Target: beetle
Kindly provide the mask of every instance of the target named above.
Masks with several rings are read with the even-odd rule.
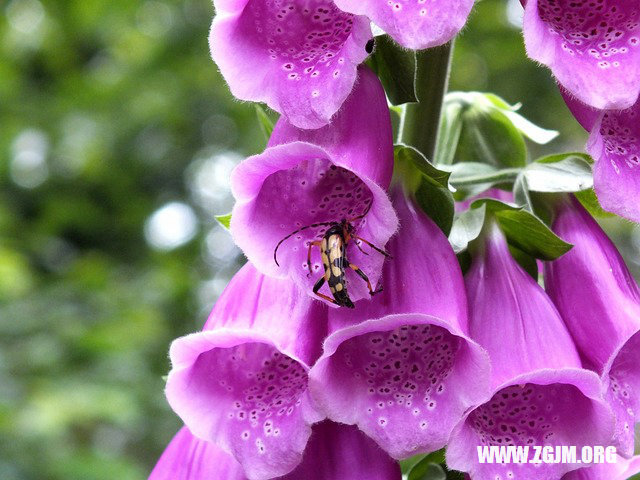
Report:
[[[324,273],[313,286],[313,293],[325,300],[342,307],[355,308],[354,304],[348,295],[346,281],[346,269],[350,268],[366,282],[370,295],[372,296],[382,291],[382,287],[374,291],[368,277],[359,267],[348,261],[347,256],[347,247],[352,240],[356,240],[356,245],[360,251],[366,255],[357,241],[364,243],[386,257],[391,258],[391,255],[387,252],[355,234],[355,229],[353,222],[362,218],[369,212],[370,204],[366,211],[360,216],[350,219],[343,218],[340,222],[323,222],[311,224],[301,228],[284,237],[277,245],[274,251],[274,260],[278,267],[277,252],[281,244],[292,236],[306,229],[324,226],[329,227],[319,239],[309,243],[307,262],[310,276],[313,273],[311,269],[311,254],[314,246],[320,249]],[[327,282],[333,298],[318,291]]]

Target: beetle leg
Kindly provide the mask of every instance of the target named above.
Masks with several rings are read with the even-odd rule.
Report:
[[[360,252],[367,256],[370,254],[363,250],[361,246],[358,242],[359,241],[356,241],[354,242],[356,246],[360,251]],[[357,237],[352,237],[355,238]]]
[[[359,275],[367,284],[368,289],[371,296],[373,296],[378,293],[382,292],[382,287],[374,291],[372,288],[370,281],[366,274],[358,267],[352,263],[348,263],[348,267],[349,267],[356,272],[355,273]]]
[[[337,304],[337,302],[332,298],[326,295],[319,292],[320,288],[324,285],[325,281],[326,281],[324,276],[320,277],[316,283],[313,288],[313,293],[317,295],[319,297],[330,302],[330,303],[338,305]]]
[[[312,248],[315,246],[319,248],[321,248],[321,241],[314,241],[309,243],[308,254],[308,258],[307,256],[308,261],[307,264],[309,271],[309,277],[313,272],[312,273],[311,263],[311,256]]]
[[[389,258],[393,258],[392,257],[389,253],[382,249],[374,245],[370,242],[366,240],[361,237],[354,235],[351,237],[364,243],[366,244],[381,254]]]

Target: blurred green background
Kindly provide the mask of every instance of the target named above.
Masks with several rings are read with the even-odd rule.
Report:
[[[242,262],[239,252],[213,216],[230,211],[229,172],[240,159],[261,150],[264,144],[252,105],[234,101],[208,54],[207,35],[213,8],[209,0],[4,0],[0,6],[0,480],[63,479],[144,479],[180,423],[164,401],[162,376],[169,370],[167,352],[171,339],[200,328],[221,290]],[[523,102],[522,114],[542,126],[562,131],[561,138],[544,147],[535,146],[534,154],[583,148],[586,135],[567,112],[548,72],[525,58],[520,29],[521,6],[517,0],[480,0],[456,46],[451,89],[493,91],[512,103]],[[640,231],[621,221],[609,221],[607,225],[637,272]]]

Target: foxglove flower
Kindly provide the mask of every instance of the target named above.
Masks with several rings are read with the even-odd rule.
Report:
[[[334,421],[356,425],[395,458],[402,458],[418,452],[436,450],[444,446],[454,425],[468,408],[485,400],[488,393],[489,364],[486,353],[466,337],[467,309],[461,270],[446,238],[436,225],[408,200],[400,190],[394,193],[394,205],[400,217],[401,229],[390,241],[389,250],[394,258],[385,264],[383,275],[384,291],[370,301],[359,301],[354,310],[330,309],[329,316],[332,332],[325,341],[323,355],[310,372],[310,390],[320,409]]]
[[[236,460],[213,443],[193,436],[187,427],[182,427],[180,431],[176,434],[167,447],[151,473],[148,480],[203,480],[214,479],[237,480],[247,480],[242,467]]]
[[[239,99],[266,103],[270,107],[286,116],[291,123],[301,128],[319,128],[328,123],[350,93],[356,80],[357,67],[368,55],[366,45],[372,37],[369,19],[340,11],[331,0],[214,0],[216,12],[210,35],[211,54],[229,85],[232,93]]]
[[[307,390],[309,367],[319,355],[322,340],[326,334],[326,306],[312,301],[289,281],[262,276],[248,263],[232,280],[217,302],[203,331],[175,340],[170,349],[172,367],[166,385],[166,395],[170,405],[197,438],[215,443],[225,451],[231,453],[243,467],[249,480],[261,480],[287,474],[299,464],[311,431],[310,425],[322,418],[311,405]]]
[[[453,38],[463,27],[473,6],[474,0],[430,0],[427,4],[427,0],[391,0],[387,1],[375,0],[334,0],[336,5],[344,11],[357,15],[366,15],[377,25],[390,35],[402,46],[412,49],[425,49],[444,44]]]
[[[312,248],[311,266],[307,264],[310,243],[319,239],[332,223],[346,219],[355,227],[357,235],[382,249],[397,228],[397,218],[385,191],[389,184],[393,167],[392,131],[385,95],[377,77],[367,67],[361,67],[358,85],[346,103],[345,107],[329,126],[313,131],[296,129],[283,118],[277,123],[267,149],[261,154],[248,158],[235,169],[231,177],[232,190],[236,200],[231,222],[231,233],[236,243],[259,270],[267,275],[290,279],[315,298],[311,289],[323,272],[319,249]],[[384,257],[376,252],[368,253],[354,241],[348,245],[347,254],[350,261],[359,266],[375,287],[379,278]],[[351,300],[370,297],[367,285],[350,269],[346,274]]]
[[[630,459],[626,459],[618,457],[616,463],[606,463],[596,464],[592,466],[573,471],[562,477],[562,480],[626,480],[639,473],[640,473],[640,456],[636,456]]]
[[[561,88],[565,102],[578,121],[590,134],[587,144],[587,151],[595,159],[594,174],[594,187],[602,207],[606,210],[640,223],[640,204],[637,200],[640,196],[640,100],[631,108],[620,111],[609,110],[605,111],[594,109],[578,101]]]
[[[478,464],[477,445],[575,445],[579,449],[585,445],[607,445],[613,433],[613,417],[610,409],[601,398],[601,382],[594,372],[582,369],[580,359],[569,334],[552,302],[538,285],[511,257],[505,240],[496,223],[488,225],[484,241],[465,278],[469,302],[471,337],[487,350],[491,359],[493,395],[489,401],[470,411],[454,430],[447,451],[448,465],[455,469],[470,472],[472,478],[512,478],[546,480],[556,479],[579,466],[566,464]]]
[[[335,424],[327,421],[315,425],[302,461],[295,470],[278,480],[357,480],[364,479],[373,480],[400,480],[401,476],[399,466],[372,441],[354,427]],[[193,436],[186,427],[183,427],[169,445],[151,474],[148,480],[247,480],[240,464],[214,444]]]
[[[550,67],[559,82],[573,95],[586,104],[599,109],[623,109],[631,107],[637,101],[640,90],[640,6],[636,0],[526,0],[524,20],[524,35],[527,52],[530,57]]]
[[[559,204],[553,226],[554,231],[565,240],[573,244],[572,250],[555,261],[546,263],[544,273],[546,288],[561,314],[571,334],[586,365],[602,375],[607,389],[606,395],[616,414],[617,419],[615,437],[621,454],[632,455],[634,445],[633,428],[640,410],[640,290],[614,245],[593,219],[582,207],[574,197]]]

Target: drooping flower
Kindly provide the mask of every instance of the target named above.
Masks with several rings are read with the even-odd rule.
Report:
[[[243,467],[249,480],[261,480],[287,474],[299,464],[311,432],[311,425],[322,418],[311,405],[307,389],[309,367],[320,354],[321,343],[326,333],[326,306],[312,300],[288,281],[267,277],[257,272],[251,264],[247,264],[232,280],[217,302],[203,331],[174,340],[170,350],[172,365],[166,384],[166,395],[170,405],[197,438],[215,443],[225,451],[231,453]]]
[[[368,55],[366,44],[372,37],[368,18],[340,11],[331,0],[214,0],[216,12],[210,35],[211,53],[235,97],[244,100],[262,102],[287,117],[291,123],[301,128],[318,128],[328,123],[350,93],[356,80],[357,67]]]
[[[539,286],[512,258],[502,232],[495,222],[489,224],[470,269],[465,277],[469,303],[471,337],[487,350],[491,359],[493,395],[489,401],[468,412],[454,430],[447,451],[447,464],[455,469],[469,472],[472,478],[513,478],[543,480],[555,479],[579,466],[569,464],[482,464],[478,462],[477,446],[504,445],[575,445],[579,449],[585,445],[607,445],[613,433],[613,418],[611,410],[602,399],[602,385],[597,375],[581,367],[580,359],[569,334],[551,300]]]
[[[401,221],[401,230],[390,240],[389,249],[394,258],[385,264],[383,275],[384,292],[369,301],[359,301],[354,310],[330,309],[329,315],[332,332],[325,341],[323,355],[310,372],[310,390],[320,409],[334,421],[356,425],[393,457],[402,458],[418,452],[436,450],[444,446],[454,425],[468,408],[488,398],[489,365],[485,352],[466,337],[467,321],[467,308],[461,271],[451,247],[438,227],[406,198],[401,191],[395,191],[393,200]]]
[[[301,463],[290,473],[279,478],[279,480],[354,480],[400,480],[401,476],[399,466],[372,441],[354,427],[336,424],[326,421],[315,425]],[[185,426],[176,435],[165,451],[150,475],[149,480],[247,480],[240,464],[231,456],[212,443],[193,436]]]
[[[444,44],[452,39],[464,27],[475,0],[450,0],[446,1],[404,0],[383,1],[379,0],[334,0],[336,5],[344,11],[357,15],[365,15],[403,46],[412,49],[425,49]]]
[[[603,113],[592,129],[587,146],[587,150],[596,162],[594,168],[594,186],[601,205],[607,210],[627,218],[636,222],[640,221],[640,102],[632,108],[622,111],[608,111]]]
[[[640,198],[640,101],[630,108],[623,110],[598,110],[581,103],[561,88],[565,101],[578,122],[590,133],[586,148],[595,161],[594,170],[594,187],[601,205],[606,210],[640,223],[640,202],[636,199]]]
[[[242,467],[233,457],[211,442],[199,439],[191,434],[187,427],[183,427],[173,438],[163,453],[147,480],[203,480],[214,479],[237,480],[246,480]]]
[[[313,286],[323,273],[320,252],[310,243],[319,240],[331,225],[345,219],[355,227],[358,236],[382,249],[397,227],[397,219],[385,190],[390,182],[393,166],[392,130],[384,92],[377,77],[366,67],[361,67],[358,85],[339,114],[329,126],[313,131],[296,129],[283,118],[277,123],[267,149],[261,154],[248,158],[234,170],[231,180],[232,188],[236,201],[231,220],[231,232],[236,243],[259,270],[267,275],[288,278],[314,297]],[[374,287],[379,279],[384,256],[363,251],[354,241],[347,246],[348,259],[365,271]],[[352,301],[371,296],[366,284],[353,270],[348,270],[346,279]],[[311,266],[307,261],[311,246]]]
[[[560,84],[581,101],[595,108],[612,110],[629,108],[637,101],[640,90],[640,6],[636,0],[526,0],[524,20],[524,35],[527,52],[530,57],[550,67]]]
[[[640,290],[613,243],[574,197],[558,203],[553,228],[560,237],[574,245],[570,252],[556,260],[545,264],[544,275],[546,289],[556,305],[568,328],[586,365],[602,375],[607,390],[606,397],[616,413],[616,428],[615,437],[620,453],[628,456],[633,454],[633,428],[640,411]]]
[[[616,463],[602,463],[570,472],[562,477],[562,480],[626,480],[639,473],[640,473],[640,456],[636,456],[630,459],[626,459],[618,456]]]

